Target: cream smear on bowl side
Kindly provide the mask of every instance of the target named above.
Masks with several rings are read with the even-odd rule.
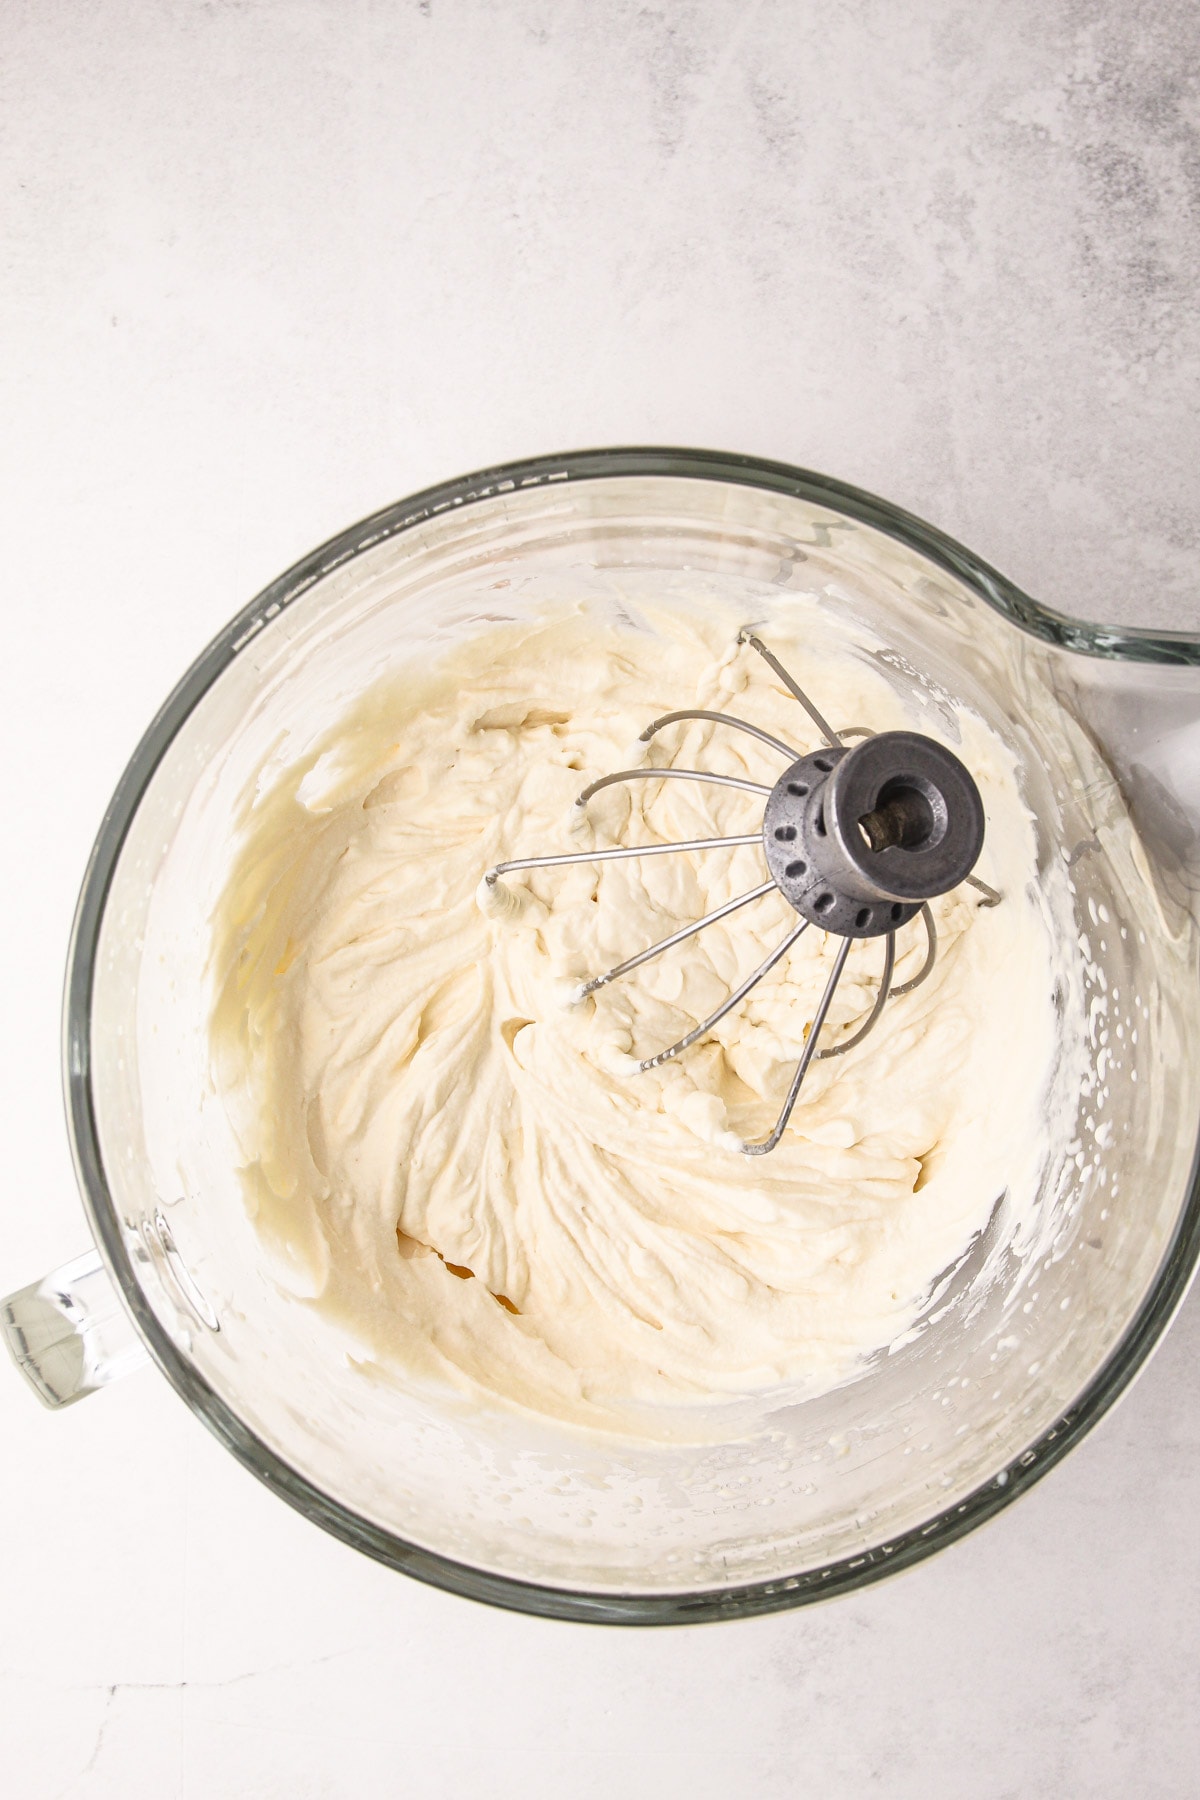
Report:
[[[759,846],[522,872],[489,891],[480,878],[497,861],[545,853],[756,832],[762,797],[698,783],[641,781],[605,790],[582,812],[573,804],[585,783],[621,768],[669,763],[775,782],[782,758],[747,735],[700,721],[668,728],[644,746],[637,734],[663,712],[690,707],[732,710],[805,752],[818,742],[806,715],[718,609],[642,608],[639,630],[584,602],[486,628],[429,662],[388,674],[331,727],[311,753],[246,798],[242,839],[213,924],[213,1073],[243,1144],[246,1200],[282,1280],[348,1330],[369,1358],[407,1378],[589,1427],[653,1437],[712,1436],[712,1419],[758,1395],[824,1391],[911,1330],[934,1282],[983,1228],[1004,1191],[1009,1234],[1027,1227],[1053,1137],[1044,1102],[1058,1038],[1052,990],[1062,941],[1036,880],[1035,836],[1011,753],[974,712],[954,705],[955,748],[979,783],[988,821],[979,874],[1004,896],[992,909],[968,886],[934,901],[939,956],[927,982],[889,1001],[869,1038],[845,1056],[813,1063],[784,1141],[769,1157],[744,1158],[731,1146],[772,1126],[840,941],[812,928],[750,997],[677,1061],[641,1074],[635,1066],[704,1019],[780,940],[796,918],[776,891],[576,1005],[578,984],[766,880]],[[815,604],[794,606],[770,643],[836,725],[940,730],[847,644]],[[821,1043],[851,1037],[873,1007],[884,955],[878,939],[853,946]],[[927,940],[919,918],[898,934],[896,985],[921,969]]]

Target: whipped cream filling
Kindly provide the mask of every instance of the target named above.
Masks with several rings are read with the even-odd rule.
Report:
[[[793,602],[763,634],[837,727],[919,728],[950,743],[977,779],[988,821],[978,873],[1004,896],[992,909],[967,885],[933,902],[939,948],[932,974],[911,994],[894,996],[861,1046],[813,1064],[781,1145],[768,1157],[744,1158],[734,1146],[772,1128],[841,941],[815,929],[689,1052],[650,1072],[637,1067],[715,1009],[797,922],[776,890],[580,1002],[580,984],[767,879],[759,845],[520,872],[489,890],[480,878],[498,860],[758,831],[761,796],[687,781],[637,781],[604,790],[581,812],[574,801],[587,782],[622,768],[653,765],[708,769],[771,785],[786,766],[776,751],[725,725],[690,721],[637,741],[652,718],[690,706],[733,712],[806,752],[819,741],[805,713],[717,607],[643,609],[632,621],[581,602],[524,622],[487,624],[439,657],[386,676],[331,726],[310,753],[248,794],[236,857],[213,923],[213,1070],[243,1146],[246,1200],[281,1280],[344,1327],[357,1355],[400,1382],[640,1436],[707,1436],[762,1408],[831,1386],[912,1330],[935,1282],[984,1228],[1003,1194],[1010,1231],[1027,1221],[1051,1144],[1044,1099],[1056,1049],[1054,922],[1036,876],[1035,836],[1010,751],[971,710],[897,693],[860,638],[851,638],[815,603]],[[830,1048],[853,1035],[876,1003],[883,941],[854,944],[820,1043]],[[920,919],[899,932],[894,986],[910,981],[926,959]]]

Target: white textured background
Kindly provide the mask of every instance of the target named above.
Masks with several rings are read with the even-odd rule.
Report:
[[[7,0],[0,10],[2,673],[0,744],[6,857],[0,886],[4,1191],[0,1206],[0,1289],[24,1283],[83,1244],[60,1113],[56,1014],[69,919],[91,834],[140,728],[193,653],[255,589],[330,532],[413,488],[501,458],[599,442],[689,442],[794,460],[878,490],[958,535],[1045,601],[1096,618],[1200,627],[1200,16],[1193,0],[657,0]],[[957,1549],[860,1597],[764,1621],[642,1634],[519,1620],[423,1589],[368,1563],[300,1521],[234,1465],[153,1373],[58,1417],[44,1414],[0,1366],[0,1789],[21,1799],[388,1800],[424,1796],[952,1800],[1152,1800],[1200,1793],[1200,1433],[1195,1396],[1200,1310],[1194,1298],[1128,1403],[1032,1496]]]

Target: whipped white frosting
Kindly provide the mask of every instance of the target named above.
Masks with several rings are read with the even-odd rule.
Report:
[[[818,739],[802,709],[719,611],[669,608],[626,621],[580,603],[527,622],[485,626],[440,658],[387,677],[330,728],[312,752],[247,799],[242,840],[214,924],[213,1070],[244,1144],[246,1198],[282,1279],[344,1326],[363,1355],[398,1378],[597,1427],[668,1437],[724,1430],[734,1413],[832,1385],[911,1329],[936,1280],[984,1227],[1003,1192],[1014,1229],[1029,1213],[1049,1148],[1042,1101],[1056,1048],[1051,928],[1035,878],[1035,840],[1010,753],[973,712],[908,703],[815,604],[798,605],[766,635],[836,726],[917,727],[950,742],[979,783],[988,824],[978,873],[1004,895],[993,909],[969,886],[934,901],[939,953],[931,976],[913,993],[892,998],[863,1045],[812,1065],[788,1130],[772,1155],[747,1159],[733,1146],[772,1127],[840,942],[812,928],[759,986],[684,1056],[648,1073],[636,1066],[707,1016],[797,922],[775,891],[579,1003],[579,984],[767,879],[761,846],[543,869],[480,884],[491,864],[520,856],[756,832],[762,797],[701,783],[639,781],[604,790],[581,813],[574,801],[585,783],[624,767],[673,764],[775,782],[785,764],[751,736],[703,721],[668,727],[645,746],[637,734],[661,713],[693,706],[734,712],[806,752]],[[880,940],[854,944],[820,1043],[829,1048],[851,1036],[873,1007],[884,957]],[[920,920],[900,931],[895,985],[911,980],[926,958]]]

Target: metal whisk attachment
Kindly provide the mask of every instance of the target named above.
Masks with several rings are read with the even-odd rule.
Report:
[[[970,873],[982,848],[985,816],[976,784],[960,760],[935,740],[907,730],[874,734],[862,726],[835,731],[771,651],[748,629],[738,639],[758,652],[798,702],[823,739],[821,748],[805,754],[746,720],[706,709],[677,710],[654,720],[640,736],[643,742],[677,721],[704,720],[748,733],[787,759],[788,766],[772,788],[738,777],[691,769],[647,768],[618,771],[589,784],[576,803],[582,807],[599,791],[616,783],[641,780],[690,780],[742,789],[765,797],[761,833],[517,859],[498,864],[485,875],[489,887],[509,871],[762,844],[770,879],[583,984],[577,992],[580,1000],[776,889],[800,918],[762,963],[708,1016],[677,1042],[640,1062],[642,1072],[663,1065],[699,1041],[780,963],[811,924],[842,939],[776,1123],[766,1139],[740,1144],[741,1153],[759,1156],[777,1147],[813,1060],[842,1054],[864,1041],[889,998],[912,992],[929,976],[937,955],[937,934],[928,900],[966,881],[979,892],[984,906],[998,905],[1001,895]],[[854,940],[883,937],[884,961],[875,1005],[857,1032],[838,1045],[819,1051],[819,1038]],[[922,967],[912,979],[893,988],[896,931],[921,913],[928,947]]]

